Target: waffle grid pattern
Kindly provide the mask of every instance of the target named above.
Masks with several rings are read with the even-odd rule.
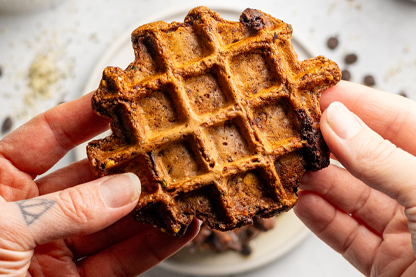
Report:
[[[340,79],[331,69],[333,63],[322,57],[299,63],[291,45],[291,26],[255,10],[255,21],[247,24],[225,21],[215,13],[205,8],[196,8],[190,12],[183,23],[168,24],[159,22],[140,27],[133,32],[132,38],[136,59],[125,71],[112,67],[105,68],[99,89],[93,97],[93,106],[98,114],[112,118],[113,135],[105,139],[91,142],[87,151],[95,172],[99,175],[133,171],[142,179],[143,191],[136,212],[137,220],[151,223],[172,234],[182,234],[195,214],[212,228],[228,230],[251,222],[254,215],[268,217],[291,208],[297,201],[296,186],[308,166],[303,153],[310,142],[302,132],[306,129],[319,130],[319,92]],[[262,26],[257,30],[258,17]]]

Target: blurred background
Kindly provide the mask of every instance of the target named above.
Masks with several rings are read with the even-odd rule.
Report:
[[[241,12],[247,7],[259,9],[291,24],[297,37],[314,53],[328,57],[338,63],[343,73],[343,78],[353,82],[360,83],[416,100],[416,2],[403,0],[308,0],[240,1],[120,0],[0,0],[0,115],[1,137],[41,112],[63,102],[69,101],[82,95],[94,68],[109,47],[118,41],[122,34],[133,31],[137,22],[150,15],[166,11],[183,9],[183,19],[190,8],[200,5],[210,7],[241,7]],[[355,269],[313,235],[309,233],[305,240],[283,257],[264,266],[237,276],[362,276]],[[158,267],[141,276],[184,276]],[[75,160],[75,154],[71,151],[54,169],[61,167]],[[233,20],[239,20],[237,15]]]

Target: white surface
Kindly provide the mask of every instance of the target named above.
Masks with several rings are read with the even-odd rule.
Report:
[[[0,0],[0,13],[13,13],[11,14],[27,13],[32,12],[39,11],[51,8],[67,0]]]
[[[51,10],[23,16],[0,15],[0,64],[3,68],[3,75],[0,79],[0,123],[9,115],[16,117],[23,110],[29,110],[24,105],[24,95],[27,91],[27,71],[36,54],[58,48],[62,51],[62,61],[73,65],[72,73],[59,83],[60,90],[49,98],[41,100],[35,109],[30,109],[27,116],[19,116],[14,127],[16,127],[38,113],[57,104],[62,98],[67,101],[79,97],[93,69],[109,45],[133,24],[141,19],[162,9],[174,9],[179,5],[186,4],[211,6],[219,1],[143,0],[68,0],[67,2]],[[227,4],[261,9],[293,25],[294,33],[301,32],[319,53],[336,61],[342,69],[346,68],[343,59],[344,55],[352,52],[358,54],[358,62],[348,67],[353,76],[353,81],[360,82],[365,74],[372,74],[376,77],[377,88],[395,93],[405,90],[412,99],[416,98],[416,3],[402,0],[300,0],[294,1],[272,0],[254,1],[227,1]],[[258,269],[238,276],[243,277],[298,276],[348,277],[361,276],[349,263],[314,236],[310,235],[292,251],[280,259]],[[147,277],[183,277],[156,267],[141,276]],[[338,35],[341,45],[335,50],[329,50],[326,46],[327,37]],[[72,155],[67,155],[56,167],[61,167],[74,160]]]

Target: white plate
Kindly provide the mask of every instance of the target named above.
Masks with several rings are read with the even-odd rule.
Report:
[[[164,268],[178,273],[198,275],[207,275],[214,276],[239,273],[259,267],[280,257],[289,251],[299,243],[309,234],[308,230],[292,211],[277,217],[276,228],[262,234],[254,240],[252,246],[253,252],[249,257],[245,257],[237,253],[233,252],[219,254],[211,252],[199,252],[191,254],[185,248],[167,260],[159,265]],[[103,69],[108,66],[117,66],[122,68],[126,68],[130,62],[134,60],[134,55],[130,39],[131,32],[137,27],[149,22],[160,21],[170,22],[175,21],[181,22],[192,7],[187,6],[183,6],[176,9],[150,15],[135,24],[119,37],[111,46],[96,65],[86,85],[84,93],[85,94],[97,88],[102,76]],[[310,45],[297,33],[293,33],[293,45],[301,60],[316,56]],[[245,7],[241,7],[221,5],[222,6],[207,6],[217,12],[224,18],[230,20],[237,21]],[[86,157],[86,147],[87,143],[78,146],[75,150],[75,154],[77,161]],[[96,138],[107,136],[111,133],[109,131]]]

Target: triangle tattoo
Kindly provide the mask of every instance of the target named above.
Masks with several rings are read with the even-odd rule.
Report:
[[[18,205],[22,213],[26,223],[29,226],[48,210],[49,210],[54,203],[56,203],[55,201],[46,199],[29,199],[25,200],[16,202]]]

